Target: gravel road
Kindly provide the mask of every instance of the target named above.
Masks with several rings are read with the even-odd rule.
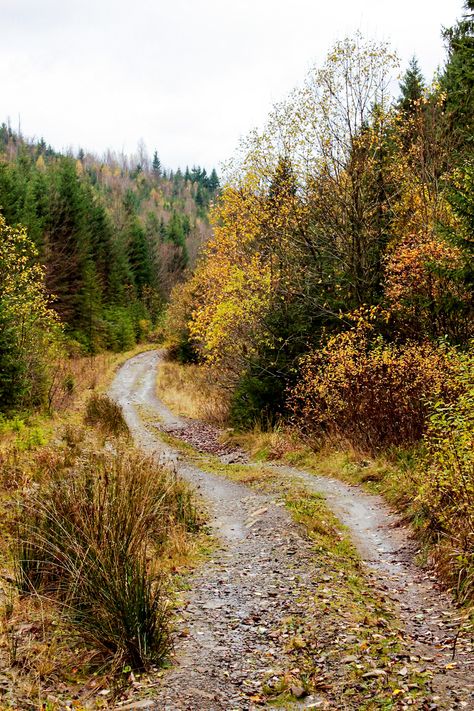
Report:
[[[237,710],[262,708],[261,688],[291,670],[291,656],[287,653],[288,641],[280,635],[282,617],[298,616],[304,597],[313,592],[318,584],[318,562],[310,543],[276,496],[269,496],[203,471],[187,463],[177,451],[164,443],[143,420],[140,413],[144,409],[165,429],[189,431],[188,440],[196,446],[196,423],[176,417],[156,396],[156,371],[162,357],[159,351],[148,351],[128,360],[118,372],[109,393],[120,404],[137,444],[171,467],[199,491],[209,509],[211,524],[220,544],[219,549],[191,578],[191,591],[184,596],[180,612],[180,633],[176,647],[176,665],[167,672],[149,708],[168,710]],[[366,566],[374,587],[393,601],[402,625],[412,640],[413,653],[429,658],[434,674],[434,701],[422,708],[474,708],[474,656],[468,643],[461,639],[457,643],[457,663],[453,669],[445,669],[451,661],[459,614],[448,596],[440,591],[433,576],[420,570],[413,562],[415,547],[407,531],[379,497],[366,494],[357,487],[283,466],[273,465],[281,473],[297,479],[309,490],[324,494],[328,504],[348,530]],[[323,694],[307,696],[285,708],[357,708],[346,704],[338,706],[334,699]]]

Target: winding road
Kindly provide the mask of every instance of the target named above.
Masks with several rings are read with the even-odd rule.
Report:
[[[226,711],[262,708],[261,685],[271,683],[291,668],[287,642],[276,633],[282,619],[299,615],[304,596],[314,594],[319,584],[317,556],[301,528],[295,524],[277,496],[270,496],[203,471],[187,462],[178,451],[163,442],[148,420],[155,418],[157,426],[186,427],[186,421],[174,415],[156,396],[156,372],[162,357],[160,351],[147,351],[127,361],[118,372],[109,393],[121,406],[136,443],[193,485],[201,494],[208,509],[213,530],[220,545],[212,557],[190,579],[192,590],[184,596],[181,609],[175,666],[165,673],[162,684],[153,698],[153,709]],[[456,662],[452,664],[453,646],[459,624],[459,614],[448,595],[441,592],[433,576],[419,569],[413,561],[416,549],[407,531],[379,496],[368,495],[356,487],[288,467],[273,465],[280,473],[298,480],[307,489],[324,495],[329,506],[346,527],[364,562],[373,587],[394,604],[402,630],[411,640],[413,653],[429,660],[433,673],[433,698],[417,708],[474,708],[474,655],[467,641],[457,639]],[[341,706],[322,692],[288,704],[285,708],[358,708],[345,702]]]

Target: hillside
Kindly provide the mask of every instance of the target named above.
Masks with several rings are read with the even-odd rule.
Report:
[[[176,172],[163,170],[156,152],[152,161],[143,148],[137,156],[116,156],[109,151],[102,160],[81,150],[76,156],[56,152],[42,140],[29,142],[3,123],[0,129],[0,210],[9,226],[23,225],[38,251],[38,259],[46,268],[46,288],[54,297],[54,308],[71,331],[76,333],[88,348],[94,348],[96,339],[100,340],[99,327],[93,321],[104,312],[96,306],[123,306],[136,298],[144,305],[144,291],[151,289],[160,299],[165,299],[185,270],[194,264],[197,250],[209,233],[207,212],[220,184],[214,170],[210,176],[200,167]],[[92,326],[90,320],[90,309],[94,310]]]
[[[62,347],[71,353],[94,353],[104,349],[123,350],[131,347],[152,329],[172,288],[194,264],[197,251],[209,234],[208,208],[220,184],[214,170],[209,177],[201,168],[175,172],[162,170],[157,153],[151,161],[143,151],[136,157],[119,159],[110,153],[102,160],[81,150],[77,156],[57,153],[43,141],[27,141],[4,124],[0,128],[0,214],[5,222],[5,229],[15,230],[19,225],[25,232],[21,248],[29,266],[41,266],[41,270],[17,276],[34,280],[44,307],[50,307],[59,320],[57,325],[62,331]],[[34,351],[24,358],[25,345],[18,342],[14,323],[2,333],[2,374],[0,404],[2,410],[17,403],[28,405],[32,379],[45,380],[43,389],[48,387],[48,375],[33,365]],[[5,237],[2,267],[5,274],[18,266],[15,255],[21,247],[10,230],[10,243]],[[5,280],[2,289],[2,312],[8,324],[8,289]],[[9,286],[23,290],[24,308],[31,314],[28,296],[17,280]],[[33,399],[36,403],[41,396],[38,392]]]

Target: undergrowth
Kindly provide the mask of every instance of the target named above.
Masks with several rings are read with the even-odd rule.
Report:
[[[165,361],[159,368],[157,378],[157,394],[173,412],[179,415],[202,420],[214,424],[222,426],[226,421],[228,413],[228,401],[224,390],[218,386],[212,372],[193,364],[182,365],[174,361]]]
[[[101,430],[104,434],[117,437],[122,435],[129,436],[129,429],[123,417],[121,407],[106,395],[94,392],[89,398],[86,404],[84,421],[87,425],[94,426]]]
[[[79,708],[108,705],[100,690],[115,698],[140,677],[138,670],[158,668],[172,652],[172,624],[175,592],[181,585],[181,574],[192,564],[201,547],[202,525],[190,491],[180,480],[132,448],[120,407],[90,388],[103,388],[112,377],[115,368],[126,355],[89,360],[66,413],[52,416],[24,413],[0,419],[0,696],[10,708],[62,708],[66,700],[76,699]]]
[[[163,659],[170,650],[167,576],[160,570],[159,559],[176,531],[196,529],[197,517],[187,487],[136,451],[122,451],[117,455],[81,450],[73,454],[69,451],[51,455],[47,464],[47,476],[22,504],[18,525],[15,550],[17,587],[22,595],[38,595],[58,604],[64,619],[70,624],[72,632],[98,651],[102,660],[129,665],[134,669],[142,669]]]

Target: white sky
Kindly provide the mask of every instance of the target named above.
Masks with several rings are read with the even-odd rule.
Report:
[[[390,41],[402,59],[403,68],[415,52],[428,79],[444,59],[441,26],[451,26],[462,13],[462,0],[247,0],[21,0],[0,0],[0,121],[10,118],[14,128],[20,116],[23,135],[41,137],[58,149],[79,146],[101,153],[107,148],[133,153],[139,139],[143,139],[150,153],[156,148],[164,165],[171,167],[199,164],[211,167],[232,156],[240,136],[256,125],[262,125],[273,103],[283,98],[302,79],[310,65],[322,62],[331,44],[358,29],[371,38]]]

